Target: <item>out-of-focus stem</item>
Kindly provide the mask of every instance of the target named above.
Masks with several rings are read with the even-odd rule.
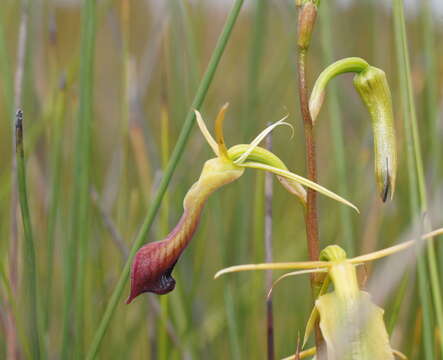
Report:
[[[26,179],[26,174],[23,144],[23,114],[21,110],[17,110],[17,114],[15,138],[16,148],[18,196],[20,204],[24,236],[24,277],[26,278],[27,300],[29,302],[28,315],[30,322],[30,331],[29,335],[31,339],[32,347],[32,359],[40,359],[40,336],[38,320],[39,308],[38,310],[37,279],[37,269],[34,243],[27,192]]]
[[[166,169],[169,158],[169,119],[167,106],[168,104],[166,90],[162,96],[161,115],[161,138],[162,160],[162,168]],[[166,324],[163,320],[159,325],[158,330],[159,330],[158,337],[158,360],[168,360],[168,340],[166,336]],[[168,221],[169,217],[169,196],[168,191],[165,194],[162,208],[160,212],[160,229],[162,237],[167,235],[169,227]],[[161,314],[161,319],[167,319],[169,311],[168,310],[168,297],[165,296],[160,298]],[[167,84],[165,80],[163,84]]]
[[[16,118],[12,123],[12,139],[16,139],[12,143],[13,149],[12,153],[11,206],[10,232],[9,265],[11,289],[15,295],[18,285],[18,232],[17,215],[19,197],[18,196],[17,141],[15,131],[15,126]],[[28,33],[29,9],[29,4],[27,0],[20,1],[21,10],[20,23],[18,36],[17,59],[17,63],[14,81],[14,108],[17,109],[22,106],[23,96],[23,81],[25,69],[25,64]],[[17,340],[17,320],[13,313],[13,308],[11,303],[10,305],[6,330],[8,359],[14,359],[19,356]],[[34,355],[39,356],[38,338],[33,338],[33,344],[38,346],[32,349]],[[11,110],[8,115],[12,117],[13,113]],[[33,315],[30,321],[36,320]],[[12,104],[11,101],[8,105]]]
[[[273,186],[273,176],[271,173],[267,172],[265,176],[265,235],[264,239],[265,243],[265,262],[273,262],[272,241],[272,227],[273,223],[272,214]],[[266,301],[267,319],[267,355],[268,360],[273,360],[275,356],[274,345],[273,307],[272,298],[269,296]],[[265,282],[267,290],[271,289],[273,281],[272,278],[272,271],[266,271],[266,278]],[[266,146],[267,150],[272,151],[272,139],[270,134],[267,138]]]

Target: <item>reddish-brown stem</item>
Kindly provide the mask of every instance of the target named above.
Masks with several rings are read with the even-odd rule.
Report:
[[[316,146],[314,128],[309,108],[308,90],[306,80],[306,49],[300,49],[298,59],[298,70],[299,96],[300,104],[304,125],[306,152],[306,162],[308,179],[317,182]],[[319,239],[316,194],[315,190],[307,189],[307,204],[305,221],[307,238],[309,255],[311,261],[318,261],[319,253]],[[317,275],[311,276],[311,288],[314,299],[316,298],[321,287],[322,277]],[[321,348],[323,341],[322,335],[318,323],[315,325],[316,344],[317,350]],[[323,360],[322,351],[317,351],[317,359]]]
[[[304,125],[306,152],[307,175],[310,180],[317,182],[316,153],[316,147],[314,135],[314,130],[312,120],[309,109],[308,91],[306,81],[306,50],[302,49],[299,54],[298,65],[299,89],[299,94],[300,104]],[[319,241],[316,197],[317,192],[308,188],[307,193],[306,226],[306,230],[308,245],[309,256],[312,261],[318,260],[319,252]]]

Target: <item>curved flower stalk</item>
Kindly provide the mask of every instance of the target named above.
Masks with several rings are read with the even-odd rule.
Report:
[[[368,64],[365,60],[357,57],[351,57],[337,61],[326,68],[320,75],[316,81],[310,98],[309,105],[311,115],[313,122],[317,118],[324,100],[326,87],[330,80],[338,75],[351,72],[356,73],[354,80],[354,85],[369,112],[371,117],[374,140],[375,168],[376,181],[380,197],[385,202],[389,196],[392,199],[395,189],[395,182],[397,167],[397,159],[395,134],[392,105],[391,94],[385,73],[381,70]]]
[[[200,113],[196,111],[197,122],[204,136],[215,153],[217,157],[207,161],[204,166],[199,179],[192,186],[186,195],[183,203],[184,211],[182,216],[177,225],[164,240],[149,243],[141,248],[135,255],[131,270],[131,291],[126,303],[130,303],[138,295],[145,292],[152,292],[158,294],[165,294],[173,290],[175,286],[175,281],[171,275],[174,266],[196,231],[203,208],[209,196],[219,188],[236,180],[243,174],[245,168],[252,168],[264,170],[274,173],[288,190],[297,196],[302,204],[306,204],[306,192],[302,185],[309,187],[319,192],[353,208],[358,212],[357,208],[351,203],[323,187],[298,175],[291,173],[280,159],[271,152],[257,145],[278,125],[288,124],[284,122],[285,118],[268,127],[261,133],[248,145],[242,144],[234,146],[228,150],[225,144],[222,127],[227,106],[226,104],[218,114],[215,124],[215,140],[210,134],[204,123]]]
[[[393,360],[395,355],[404,359],[404,355],[392,349],[390,343],[383,317],[384,310],[373,303],[369,294],[359,289],[355,267],[364,263],[388,256],[411,247],[417,243],[414,239],[373,253],[348,259],[345,251],[337,245],[328,246],[320,253],[320,261],[309,262],[275,263],[254,264],[235,266],[221,270],[216,274],[215,278],[227,273],[252,270],[268,270],[295,269],[302,270],[284,275],[275,281],[273,287],[282,279],[289,276],[317,272],[328,272],[306,327],[303,345],[304,346],[319,316],[320,319],[320,328],[326,344],[326,349],[329,360]],[[285,359],[296,359],[314,355],[315,348],[298,353],[298,357],[292,356]],[[436,236],[443,233],[443,227],[430,233],[423,235],[422,239],[431,239]],[[334,291],[327,293],[330,280],[334,287]]]

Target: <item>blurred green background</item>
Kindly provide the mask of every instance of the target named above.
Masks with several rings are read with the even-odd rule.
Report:
[[[80,79],[82,8],[80,1],[30,0],[21,104],[25,118],[25,149],[30,206],[36,252],[39,312],[46,358],[52,359],[84,357],[123,266],[126,253],[141,225],[233,0],[210,0],[109,0],[97,1],[95,56],[93,78],[86,79],[93,88],[93,114],[88,123],[91,143],[90,155],[81,169],[90,169],[85,185],[87,213],[80,222],[75,216],[79,200],[76,184],[76,157],[86,149],[75,140],[82,86]],[[229,265],[264,261],[264,174],[250,171],[238,181],[214,194],[206,205],[198,232],[175,268],[176,290],[165,297],[144,294],[128,307],[121,298],[99,353],[101,359],[263,359],[267,353],[264,273],[244,273],[213,280],[214,272]],[[349,199],[360,208],[360,216],[326,197],[318,197],[321,246],[337,243],[353,254],[361,254],[393,244],[412,227],[402,102],[391,6],[385,1],[347,1],[323,0],[310,52],[309,85],[331,60],[358,55],[386,72],[392,90],[399,152],[398,188],[393,201],[382,205],[375,188],[370,119],[352,84],[352,75],[340,76],[330,88],[317,127],[319,183]],[[276,121],[288,113],[295,132],[293,139],[283,127],[273,133],[274,150],[296,174],[305,174],[303,125],[299,111],[295,62],[297,10],[292,0],[246,0],[201,111],[210,129],[220,105],[230,102],[224,133],[229,145],[248,142],[271,121]],[[0,289],[0,358],[30,358],[27,333],[28,314],[23,305],[27,301],[20,220],[16,253],[11,228],[18,211],[11,217],[12,141],[14,78],[16,74],[21,7],[19,0],[1,0],[0,8],[0,263],[4,277]],[[406,10],[411,69],[430,208],[434,228],[442,224],[442,92],[442,41],[443,9],[437,3],[431,12],[427,1],[416,1]],[[162,239],[181,217],[183,196],[199,175],[203,162],[214,155],[195,126],[146,242]],[[302,334],[312,306],[308,276],[284,280],[274,292],[274,312],[276,353],[279,358],[294,353],[298,334]],[[273,204],[273,238],[274,260],[282,261],[307,260],[303,214],[296,200],[276,183]],[[422,359],[422,315],[413,269],[392,339],[393,346],[405,352],[412,359]],[[68,355],[60,355],[65,319],[68,319]],[[84,317],[76,317],[78,286],[84,293]],[[398,288],[394,283],[391,294],[382,304],[388,317]],[[441,339],[441,330],[435,328],[436,360]],[[66,316],[66,296],[73,296],[70,311]],[[11,355],[12,344],[17,344],[19,355]],[[438,246],[442,271],[442,245]],[[74,277],[67,279],[71,263]]]

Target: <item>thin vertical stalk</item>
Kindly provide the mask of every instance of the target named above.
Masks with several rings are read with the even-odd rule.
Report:
[[[349,194],[348,175],[346,167],[346,157],[343,131],[343,127],[340,120],[343,116],[340,106],[338,96],[338,88],[335,83],[329,84],[328,101],[329,114],[331,122],[331,131],[334,153],[334,162],[337,168],[338,180],[338,191],[347,199]],[[329,1],[324,1],[319,10],[320,11],[321,39],[322,47],[326,64],[330,64],[334,61],[333,48],[334,43],[332,33],[331,19],[333,19]],[[339,209],[341,226],[340,227],[341,238],[343,239],[347,254],[351,257],[355,255],[355,250],[354,237],[351,218],[349,209],[341,206]]]
[[[263,57],[263,53],[267,29],[266,24],[267,13],[269,4],[268,0],[255,0],[255,9],[250,52],[248,69],[248,73],[247,110],[246,115],[248,119],[256,119],[259,112],[258,108],[260,103],[258,90],[259,88],[260,70]],[[253,126],[253,132],[255,132],[257,125],[257,121],[244,121],[244,133],[249,133]]]
[[[63,312],[63,324],[61,358],[68,359],[73,355],[79,358],[83,358],[84,338],[84,309],[85,305],[84,298],[89,225],[88,217],[89,200],[89,169],[91,146],[91,130],[93,99],[93,73],[95,40],[96,0],[85,0],[82,18],[81,56],[80,71],[80,94],[78,118],[77,122],[74,167],[74,189],[71,230],[67,252],[67,268],[65,276],[65,298]],[[70,331],[73,330],[74,338]]]
[[[4,103],[8,119],[13,118],[14,100],[14,83],[9,56],[5,39],[5,33],[2,9],[0,5],[0,72],[3,85]],[[15,187],[16,180],[16,175],[14,169],[12,169],[11,184],[12,184],[11,199],[10,226],[10,243],[9,256],[10,262],[9,267],[11,291],[15,293],[17,272],[17,249],[16,240],[17,228],[16,217],[17,199]],[[12,298],[10,296],[10,302],[5,305],[5,340],[7,351],[7,359],[15,359],[18,355],[16,318],[13,307]],[[15,153],[13,150],[12,155],[12,164],[15,165]]]
[[[161,182],[152,202],[142,226],[131,248],[129,257],[120,274],[118,282],[111,296],[99,326],[95,334],[87,356],[89,360],[95,359],[104,336],[114,312],[120,299],[129,275],[130,267],[134,255],[145,239],[146,235],[150,229],[175,169],[180,159],[190,135],[194,122],[194,109],[199,109],[203,102],[225,49],[229,38],[231,34],[244,0],[236,0],[232,9],[229,14],[211,58],[204,76],[200,84],[191,107],[188,112],[184,123],[175,147],[173,151]]]
[[[50,163],[51,171],[49,203],[48,207],[47,232],[47,270],[46,279],[47,285],[45,290],[46,294],[45,309],[44,328],[45,334],[49,332],[52,309],[52,299],[54,252],[55,233],[59,211],[61,187],[61,166],[62,140],[62,125],[65,114],[65,105],[66,97],[65,90],[67,85],[64,77],[60,78],[58,58],[57,55],[57,31],[55,21],[55,14],[51,14],[52,18],[53,24],[49,30],[48,36],[50,44],[49,55],[50,66],[52,70],[51,78],[52,92],[52,97],[51,101],[52,105],[49,116],[52,121],[52,129],[51,133],[52,139],[49,139],[48,146],[52,149]]]
[[[265,245],[265,262],[273,262],[272,239],[273,216],[272,214],[273,190],[273,175],[268,172],[265,175],[265,234],[264,239]],[[267,359],[272,360],[275,358],[274,341],[273,311],[272,297],[268,297],[266,301],[267,321]],[[266,275],[265,283],[266,289],[271,289],[273,280],[272,279],[272,271],[266,271]],[[267,138],[266,147],[269,151],[272,151],[272,139],[270,134]]]
[[[18,201],[22,206],[22,197],[27,195],[22,192],[19,176],[26,174],[21,174],[17,164],[20,150],[17,146],[19,141],[16,128],[19,116],[18,113],[11,127],[12,131],[13,146],[12,159],[11,203],[9,265],[10,269],[10,278],[13,294],[17,295],[19,276],[18,262],[19,254],[19,243],[17,217]],[[17,109],[21,108],[23,103],[23,90],[27,51],[29,19],[29,2],[26,0],[20,1],[20,23],[18,37],[16,68],[14,80],[14,108]],[[37,295],[36,274],[34,273],[32,279],[27,279],[30,283],[29,293],[30,297],[29,302],[29,309],[36,311],[30,320],[31,348],[31,353],[38,358],[40,357],[40,351],[38,334],[37,303]],[[17,331],[17,317],[13,314],[12,307],[9,314],[7,334],[8,356],[14,358],[18,356]],[[32,233],[30,238],[28,231],[25,235],[25,243],[24,252],[25,263],[33,263],[35,269],[35,253],[33,249]],[[10,107],[8,114],[12,117],[13,111]],[[22,218],[26,216],[22,208]],[[25,265],[25,274],[29,274]],[[23,224],[25,227],[25,221],[23,218]],[[23,188],[26,190],[26,183]]]
[[[439,180],[438,180],[442,169],[441,164],[442,160],[441,137],[441,130],[439,125],[438,100],[438,92],[437,75],[438,71],[435,59],[437,58],[436,52],[435,31],[435,25],[432,10],[432,5],[430,0],[425,0],[423,3],[423,8],[422,15],[424,52],[426,64],[426,70],[425,74],[426,78],[425,106],[426,116],[428,124],[430,143],[430,161],[428,165],[432,169],[431,174],[433,177],[430,182],[431,186],[431,191],[436,192]],[[443,260],[443,246],[440,246],[439,258]],[[443,271],[443,261],[440,261],[440,271]]]
[[[10,60],[5,39],[5,31],[4,27],[2,7],[0,7],[0,68],[1,80],[3,83],[3,94],[5,101],[5,106],[9,115],[13,118],[13,95],[13,78],[11,68]]]
[[[419,207],[414,210],[419,210],[425,229],[430,227],[430,221],[427,214],[428,208],[422,156],[415,108],[410,70],[409,55],[403,5],[403,0],[394,0],[394,17],[395,23],[396,39],[399,43],[400,71],[404,74],[403,78],[405,81],[407,111],[410,127],[415,164],[415,170],[418,188],[416,190],[418,193]],[[431,286],[431,294],[433,298],[437,325],[440,330],[443,329],[443,306],[441,302],[441,293],[436,260],[435,249],[432,241],[426,244],[427,256]],[[424,324],[425,350],[427,360],[433,358],[432,340],[433,336],[430,314],[424,314],[430,310],[425,308],[431,305],[425,294],[426,290],[423,288],[428,282],[424,258],[419,256],[418,266],[419,270],[420,291],[421,297],[426,302],[422,304],[424,315],[424,321],[430,321]],[[443,352],[443,342],[440,342],[441,348]],[[429,329],[425,328],[429,325]]]
[[[307,60],[307,50],[300,50],[298,61],[299,99],[304,125],[306,152],[307,176],[309,180],[317,182],[317,172],[316,151],[316,147],[314,129],[309,109],[309,102],[306,76]],[[319,241],[316,197],[316,192],[309,188],[307,192],[306,229],[308,244],[309,258],[313,261],[318,259],[319,253]]]
[[[300,50],[298,62],[299,90],[299,97],[304,126],[306,152],[307,178],[313,182],[317,182],[317,172],[316,147],[314,129],[308,105],[308,91],[306,81],[306,50]],[[314,261],[318,259],[320,246],[319,241],[317,210],[317,199],[316,192],[311,189],[307,189],[307,202],[305,222],[309,256],[310,260]],[[311,278],[311,283],[312,293],[315,298],[321,286],[321,279],[314,274]],[[317,322],[315,330],[316,345],[317,349],[321,349],[322,339],[321,331]],[[319,350],[318,357],[322,356],[323,352]]]
[[[21,15],[20,26],[18,36],[17,62],[14,81],[14,108],[19,109],[23,103],[23,91],[26,55],[27,44],[28,40],[29,4],[26,0],[21,1]],[[17,190],[17,172],[16,168],[17,164],[17,156],[16,141],[13,142],[12,177],[11,213],[11,248],[10,273],[13,290],[15,291],[17,287],[18,275],[18,263],[17,265],[18,247],[17,212],[17,203],[18,199]],[[13,137],[15,130],[13,125]]]
[[[54,105],[54,109],[51,116],[53,117],[53,130],[52,134],[53,138],[49,143],[52,149],[51,166],[51,171],[49,209],[47,227],[47,279],[45,313],[44,330],[49,331],[52,309],[52,291],[54,268],[53,270],[54,258],[54,247],[56,228],[59,211],[61,187],[61,161],[62,145],[63,141],[62,136],[62,125],[65,112],[65,103],[66,99],[65,88],[66,84],[60,84],[60,88],[56,92]]]
[[[403,54],[403,43],[401,35],[401,16],[394,16],[394,29],[398,68],[403,70],[399,72],[399,87],[401,92],[401,96],[403,108],[403,124],[406,136],[407,162],[409,185],[410,220],[414,221],[419,207],[418,186],[417,174],[414,167],[414,152],[412,135],[408,101],[407,82],[408,73],[403,69],[407,69],[406,60]],[[434,353],[432,337],[432,324],[430,300],[427,287],[427,277],[425,260],[423,256],[419,256],[417,264],[418,270],[418,285],[420,301],[422,307],[423,317],[423,329],[422,334],[424,346],[425,359],[429,360],[434,359]]]
[[[15,140],[17,168],[18,194],[22,218],[24,235],[24,244],[23,248],[24,252],[24,276],[27,283],[25,287],[28,293],[26,298],[29,303],[29,307],[27,312],[30,322],[29,335],[32,344],[32,348],[31,352],[34,359],[40,359],[40,336],[38,320],[39,309],[38,305],[37,282],[37,272],[36,259],[33,235],[28,200],[26,181],[26,174],[23,143],[23,114],[21,110],[17,111],[15,130]]]
[[[230,358],[235,360],[239,360],[243,359],[242,354],[241,348],[239,340],[240,338],[239,334],[238,321],[236,314],[237,313],[233,298],[233,293],[232,284],[227,284],[225,288],[224,295],[226,310],[227,320],[228,332],[231,350]]]
[[[429,128],[430,148],[430,159],[431,173],[434,178],[431,182],[433,186],[432,190],[437,190],[436,186],[441,167],[441,141],[439,129],[438,106],[438,86],[437,82],[438,76],[435,76],[438,72],[435,59],[437,58],[435,48],[436,50],[435,33],[434,31],[435,27],[432,11],[431,0],[424,0],[422,12],[423,38],[425,62],[425,81],[426,85],[425,94],[425,112]]]
[[[315,25],[316,7],[313,2],[308,1],[299,9],[298,57],[297,66],[298,80],[299,100],[304,126],[306,156],[307,176],[310,181],[317,182],[317,171],[316,146],[314,126],[309,109],[309,93],[307,85],[307,57],[310,40]],[[311,261],[317,260],[319,256],[320,247],[317,212],[317,193],[311,189],[307,189],[307,201],[305,221],[309,257]],[[315,339],[317,351],[317,359],[323,360],[325,355],[322,349],[323,340],[318,321],[315,327]],[[315,299],[321,287],[322,277],[316,274],[311,277],[311,286],[313,298]],[[312,17],[313,11],[315,15]]]
[[[169,120],[167,106],[166,94],[164,94],[162,99],[161,118],[161,138],[162,160],[162,167],[164,170],[167,166],[169,158]],[[168,360],[168,350],[167,325],[165,321],[161,321],[159,324],[158,341],[158,360]],[[168,222],[169,218],[169,200],[168,191],[166,191],[163,200],[163,205],[160,213],[161,223],[160,227],[161,231],[161,238],[169,233],[169,226]],[[168,319],[168,296],[164,296],[160,298],[161,312],[161,319]]]

